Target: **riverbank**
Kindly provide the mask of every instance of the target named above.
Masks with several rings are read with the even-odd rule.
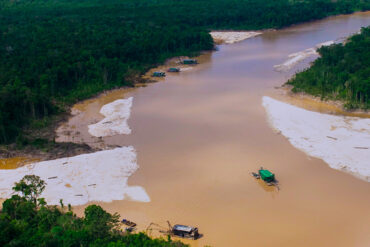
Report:
[[[275,129],[289,140],[292,145],[311,156],[323,159],[332,168],[349,173],[370,183],[370,168],[368,165],[368,157],[370,153],[370,118],[336,116],[310,111],[278,101],[269,97],[263,97],[262,103],[266,111],[271,125]]]
[[[212,37],[214,41],[214,43],[219,45],[222,44],[231,44],[239,42],[262,34],[263,31],[236,31],[222,30],[224,31],[211,31],[210,34]]]
[[[54,134],[49,131],[45,131],[45,133],[41,139],[44,139],[49,143],[49,154],[47,154],[40,149],[43,149],[36,146],[21,149],[17,147],[19,146],[14,144],[2,147],[3,152],[0,151],[0,157],[4,158],[9,157],[16,157],[20,156],[25,157],[32,157],[44,160],[63,157],[69,155],[74,155],[84,153],[86,148],[82,146],[68,145],[59,146],[59,144],[55,144],[54,141],[56,138]],[[143,76],[132,75],[131,81],[132,80],[135,87],[147,86],[151,82],[162,81],[164,78],[157,78],[154,80],[151,76],[154,71],[167,71],[171,67],[179,67],[182,73],[194,69],[194,66],[185,66],[179,63],[182,59],[190,57],[176,57],[167,60],[163,65],[150,69]],[[214,31],[210,33],[213,37],[215,43],[219,42],[229,44],[242,41],[243,40],[260,35],[265,30],[259,31],[229,31],[225,30],[223,31]],[[92,97],[91,98],[99,97],[100,94],[105,94],[111,90],[107,90]],[[50,124],[50,129],[56,129],[54,123]],[[301,56],[298,56],[299,63]],[[62,116],[62,121],[66,119]],[[288,61],[289,65],[292,61]],[[297,59],[295,56],[293,60]],[[37,137],[33,139],[40,139]],[[66,132],[67,135],[71,134]],[[68,108],[73,106],[67,106]],[[75,134],[79,134],[76,131]],[[87,149],[86,152],[90,152]]]
[[[51,160],[60,158],[73,156],[86,153],[96,152],[98,149],[93,148],[83,143],[78,144],[71,142],[62,143],[56,142],[57,136],[55,131],[59,125],[68,120],[71,115],[67,113],[63,113],[49,118],[47,123],[35,126],[29,127],[24,130],[24,137],[18,139],[17,142],[7,145],[0,145],[0,169],[13,169],[31,163],[29,162]]]
[[[139,186],[128,186],[128,179],[138,168],[136,161],[136,150],[132,147],[124,147],[108,150],[48,161],[32,163],[17,169],[0,170],[0,198],[10,198],[13,192],[12,188],[15,182],[19,181],[26,175],[34,174],[38,176],[47,183],[46,189],[41,195],[49,205],[58,205],[61,198],[65,204],[78,205],[82,205],[92,201],[103,201],[110,202],[113,200],[122,200],[126,199],[144,202],[149,202],[150,199],[143,188]]]
[[[103,119],[99,112],[103,106],[118,99],[133,97],[130,117],[127,121],[132,133],[100,138],[106,147],[132,146],[136,149],[138,169],[128,180],[128,184],[144,188],[151,201],[147,203],[129,200],[114,200],[110,202],[92,202],[74,207],[75,214],[82,215],[87,205],[98,204],[111,213],[118,212],[121,216],[138,224],[138,231],[144,231],[151,221],[165,227],[167,219],[173,224],[195,225],[204,236],[196,241],[186,240],[193,246],[231,246],[235,247],[254,246],[316,247],[333,246],[342,247],[355,246],[364,247],[370,244],[369,227],[370,183],[344,172],[330,168],[323,160],[308,155],[295,147],[282,135],[272,130],[261,102],[262,97],[284,83],[289,75],[274,71],[273,66],[286,58],[290,54],[329,40],[348,35],[369,22],[369,15],[358,14],[349,16],[333,17],[325,20],[267,33],[237,44],[220,46],[217,52],[210,54],[205,62],[200,63],[190,72],[169,74],[159,82],[124,93],[120,89],[80,105],[84,116],[86,135],[88,130],[87,125]],[[276,190],[254,179],[250,174],[261,166],[271,170],[279,181],[280,191]]]
[[[370,76],[368,69],[370,65],[370,60],[368,55],[370,52],[370,25],[363,26],[360,32],[348,37],[346,44],[334,45],[328,46],[319,50],[321,56],[314,61],[309,68],[295,74],[286,84],[293,86],[292,92],[302,92],[320,97],[323,99],[337,99],[343,101],[347,109],[370,109],[370,93],[368,89],[368,80]]]
[[[335,100],[323,100],[319,97],[318,97],[301,92],[298,93],[292,92],[292,86],[285,84],[281,87],[276,88],[276,91],[271,94],[271,96],[279,100],[299,107],[308,110],[323,113],[342,116],[358,117],[363,118],[370,118],[370,112],[365,110],[358,109],[354,109],[350,110],[345,108],[345,104],[343,101]]]

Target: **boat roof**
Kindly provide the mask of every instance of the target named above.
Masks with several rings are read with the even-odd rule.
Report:
[[[194,228],[190,226],[180,225],[178,224],[174,226],[173,229],[174,230],[182,231],[187,232],[191,232]]]
[[[270,177],[275,175],[268,170],[261,169],[260,172],[260,174],[266,177]]]

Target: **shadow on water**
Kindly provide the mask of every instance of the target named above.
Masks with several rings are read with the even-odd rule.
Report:
[[[265,182],[261,179],[256,179],[257,182],[261,188],[265,191],[270,193],[274,195],[277,195],[279,191],[280,190],[278,186],[280,185],[270,185]]]

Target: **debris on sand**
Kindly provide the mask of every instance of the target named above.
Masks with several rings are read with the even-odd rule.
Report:
[[[134,148],[129,146],[87,154],[84,154],[72,157],[33,163],[16,169],[0,170],[0,198],[9,198],[13,193],[12,188],[15,182],[19,181],[26,175],[36,175],[48,183],[41,196],[51,205],[58,205],[61,198],[66,204],[77,205],[82,205],[92,201],[99,201],[110,202],[114,200],[121,200],[126,199],[143,202],[149,202],[150,199],[144,188],[137,186],[128,186],[127,180],[138,168],[136,161],[136,153]],[[68,166],[62,164],[68,161]]]

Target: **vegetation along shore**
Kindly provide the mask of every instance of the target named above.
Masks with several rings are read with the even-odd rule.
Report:
[[[212,50],[214,45],[209,31],[222,29],[247,30],[257,30],[269,28],[280,28],[293,24],[322,18],[326,16],[370,9],[369,3],[365,1],[331,1],[327,0],[307,1],[252,1],[248,0],[238,1],[215,0],[185,1],[180,2],[168,0],[158,2],[154,0],[136,1],[132,0],[126,1],[113,0],[103,1],[82,1],[78,3],[68,0],[56,1],[1,1],[0,6],[0,50],[0,97],[0,144],[17,143],[16,148],[31,144],[37,148],[42,142],[50,149],[54,137],[40,135],[36,137],[26,134],[55,122],[53,116],[67,111],[69,104],[90,97],[104,90],[125,86],[133,86],[143,73],[152,67],[164,62],[168,58],[181,55],[196,55],[202,50]],[[9,152],[9,147],[5,147],[4,153]]]
[[[73,212],[70,204],[65,206],[61,198],[58,206],[49,206],[41,196],[47,184],[37,176],[33,175],[27,175],[18,182],[14,184],[13,188],[15,195],[4,201],[0,213],[0,245],[5,247],[8,246],[79,246],[102,247],[106,246],[113,247],[139,246],[162,247],[182,247],[189,246],[177,241],[172,241],[169,236],[167,240],[163,239],[153,239],[144,233],[139,233],[133,234],[124,231],[118,213],[112,214],[107,212],[99,206],[93,205],[86,207],[84,217],[79,217]]]
[[[370,107],[370,27],[366,27],[361,29],[360,33],[353,36],[344,44],[334,44],[330,46],[324,46],[318,49],[321,57],[314,61],[313,65],[309,68],[295,75],[287,84],[292,86],[292,92],[303,92],[324,99],[344,101],[344,107],[349,110],[358,109],[368,110]]]

